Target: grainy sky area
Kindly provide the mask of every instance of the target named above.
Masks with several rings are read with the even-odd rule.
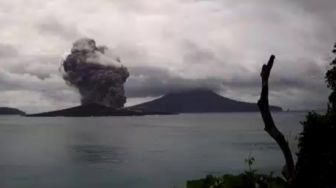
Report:
[[[271,76],[270,100],[272,104],[293,109],[320,109],[325,107],[329,92],[324,83],[324,75],[332,56],[330,52],[336,39],[336,0],[156,0],[0,0],[0,106],[18,107],[29,112],[38,112],[77,105],[80,101],[77,91],[65,84],[59,71],[60,63],[71,48],[73,42],[78,38],[87,37],[95,39],[98,45],[106,45],[116,54],[129,69],[131,75],[125,86],[128,98],[128,105],[160,96],[168,92],[188,88],[205,87],[214,90],[224,96],[245,101],[256,102],[260,91],[259,80],[260,67],[268,60],[270,54],[274,54],[278,57]]]

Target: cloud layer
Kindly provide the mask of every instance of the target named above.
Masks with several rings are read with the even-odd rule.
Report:
[[[58,70],[61,59],[70,51],[73,41],[84,36],[94,38],[99,43],[110,47],[121,59],[124,65],[129,67],[131,76],[126,85],[126,92],[131,101],[135,98],[157,97],[167,92],[190,88],[204,87],[216,90],[220,94],[237,99],[248,101],[257,101],[259,93],[259,73],[262,63],[266,62],[270,54],[276,54],[277,58],[271,79],[271,103],[294,109],[313,109],[325,107],[326,100],[329,92],[324,83],[324,74],[330,60],[330,50],[336,39],[335,10],[336,4],[335,0],[300,0],[296,1],[256,0],[241,1],[227,0],[156,0],[71,0],[46,1],[42,0],[6,0],[0,2],[0,23],[2,27],[0,31],[0,106],[12,106],[21,108],[30,112],[35,112],[79,104],[79,97],[75,91],[65,85]]]

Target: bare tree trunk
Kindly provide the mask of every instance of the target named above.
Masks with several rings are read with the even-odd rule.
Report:
[[[269,60],[267,64],[268,65],[263,65],[261,73],[262,83],[262,89],[259,101],[258,102],[258,106],[261,113],[262,118],[264,122],[265,126],[264,130],[275,140],[280,147],[283,154],[285,158],[286,164],[285,169],[283,172],[284,175],[290,184],[292,179],[294,175],[295,168],[294,165],[294,161],[289,146],[282,133],[276,127],[270,111],[268,97],[268,82],[271,70],[275,59],[275,55],[272,55]]]

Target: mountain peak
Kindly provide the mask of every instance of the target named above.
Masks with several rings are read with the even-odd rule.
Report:
[[[191,89],[193,90],[188,90],[172,92],[165,95],[163,96],[172,96],[176,95],[180,96],[185,95],[197,95],[201,96],[214,95],[219,95],[213,91],[209,89]]]
[[[222,112],[250,112],[259,111],[256,103],[250,103],[233,100],[222,96],[209,89],[192,89],[194,90],[189,90],[177,92],[173,92],[165,95],[158,99],[131,107],[132,109],[136,109],[146,111],[156,111],[176,113],[199,113]],[[271,106],[271,110],[281,111],[280,107]]]

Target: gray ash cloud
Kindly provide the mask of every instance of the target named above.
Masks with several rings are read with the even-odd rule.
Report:
[[[126,67],[122,66],[118,57],[114,56],[105,46],[97,46],[93,39],[84,38],[76,41],[73,45],[71,52],[62,63],[62,67],[63,77],[67,84],[77,89],[81,96],[81,102],[83,105],[88,104],[99,104],[115,108],[122,108],[126,101],[124,86],[124,84],[129,76],[129,73]]]

